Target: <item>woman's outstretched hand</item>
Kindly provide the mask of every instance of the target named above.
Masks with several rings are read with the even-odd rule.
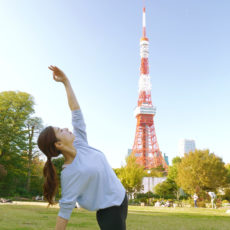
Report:
[[[52,71],[53,71],[53,79],[57,82],[62,82],[64,85],[66,90],[68,102],[69,106],[72,111],[80,109],[80,107],[74,93],[72,88],[70,82],[62,70],[61,71],[58,67],[54,66],[50,65],[52,66],[47,67]]]
[[[63,84],[67,83],[68,79],[62,70],[55,66],[50,65],[48,68],[52,71],[53,71],[53,79],[58,82],[62,82]]]

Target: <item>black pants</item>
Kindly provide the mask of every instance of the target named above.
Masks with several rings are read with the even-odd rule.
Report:
[[[119,206],[114,206],[107,208],[98,210],[96,215],[97,217],[97,221],[99,225],[101,230],[126,230],[126,222],[128,207],[128,202],[127,195],[125,195],[125,197],[121,205]]]

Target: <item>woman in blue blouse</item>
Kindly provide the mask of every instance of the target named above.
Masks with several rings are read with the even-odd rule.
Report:
[[[52,157],[56,157],[60,154],[64,155],[65,161],[61,175],[61,182],[62,196],[59,202],[60,208],[56,224],[56,230],[61,230],[65,229],[76,202],[82,207],[88,210],[97,211],[96,216],[101,230],[126,230],[127,205],[127,197],[124,188],[114,172],[108,163],[104,154],[100,151],[88,145],[86,128],[81,110],[71,86],[70,82],[64,73],[57,66],[50,66],[49,68],[53,73],[53,78],[56,82],[60,82],[64,85],[67,95],[69,107],[72,112],[72,117],[73,133],[66,128],[62,129],[57,127],[50,126],[44,129],[40,134],[38,140],[38,145],[41,150],[47,157],[47,161],[44,167],[43,173],[45,178],[43,189],[45,198],[51,205],[54,204],[54,198],[58,187],[56,171],[54,166],[51,161]]]

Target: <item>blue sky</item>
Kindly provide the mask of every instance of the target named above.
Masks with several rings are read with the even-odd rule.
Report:
[[[25,91],[33,95],[36,103],[36,115],[41,117],[45,124],[71,128],[71,116],[67,103],[65,92],[63,86],[53,81],[48,65],[56,65],[63,69],[70,79],[82,109],[86,121],[89,144],[104,152],[113,167],[119,167],[124,161],[128,148],[132,147],[134,139],[136,124],[136,120],[133,113],[138,97],[138,85],[140,61],[139,50],[139,45],[142,29],[142,13],[143,1],[139,0],[114,1],[96,0],[83,1],[73,0],[64,1],[58,0],[53,1],[4,0],[0,2],[0,91],[13,90]],[[169,0],[160,1],[146,0],[147,36],[150,42],[150,52],[149,61],[152,86],[152,100],[157,109],[155,120],[155,125],[159,146],[162,152],[168,154],[170,161],[178,154],[178,141],[183,138],[194,139],[198,149],[209,149],[222,158],[226,163],[230,161],[229,141],[230,137],[230,110],[229,106],[230,92],[230,31],[229,27],[230,19],[230,2],[226,0],[217,1],[211,0],[205,0],[201,1]]]

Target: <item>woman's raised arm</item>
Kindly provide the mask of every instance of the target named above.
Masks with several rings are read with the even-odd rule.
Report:
[[[68,102],[69,106],[71,110],[72,111],[80,109],[80,107],[77,100],[72,88],[69,80],[62,70],[61,71],[58,67],[54,66],[50,65],[52,66],[47,67],[52,71],[53,71],[53,79],[57,82],[62,82],[64,85],[66,90]]]

